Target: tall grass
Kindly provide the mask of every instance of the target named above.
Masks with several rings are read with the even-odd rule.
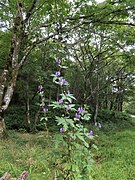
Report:
[[[134,180],[135,178],[135,132],[134,130],[131,126],[130,129],[126,129],[119,131],[112,132],[109,134],[103,135],[99,137],[98,136],[99,150],[96,152],[95,157],[95,167],[93,171],[93,179],[98,180]]]
[[[54,180],[55,169],[59,165],[56,158],[60,156],[61,147],[59,150],[55,150],[53,142],[53,137],[51,134],[49,137],[43,132],[36,134],[20,133],[13,131],[9,131],[9,138],[4,140],[0,140],[0,178],[7,170],[13,177],[17,177],[23,172],[21,171],[28,170],[29,174],[28,180]],[[92,176],[94,180],[135,180],[135,132],[134,130],[135,126],[128,126],[126,123],[126,128],[124,127],[115,128],[111,131],[111,124],[107,133],[101,130],[101,131],[95,129],[95,133],[97,133],[96,142],[98,146],[98,150],[94,150],[95,165],[92,172]]]
[[[0,145],[0,177],[6,172],[8,171],[14,177],[20,176],[18,175],[22,173],[22,171],[27,170],[29,173],[29,180],[40,180],[45,179],[43,180],[53,179],[53,168],[51,168],[52,164],[54,163],[52,158],[53,156],[51,151],[52,149],[52,145],[50,139],[52,138],[47,138],[44,134],[40,135],[22,134],[14,132],[10,132],[10,137],[6,140],[1,140]]]

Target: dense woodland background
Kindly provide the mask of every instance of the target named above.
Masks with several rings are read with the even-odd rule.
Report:
[[[135,0],[106,0],[101,3],[97,0],[0,0],[0,176],[3,179],[10,179],[47,180],[51,179],[82,180],[111,180],[128,180],[135,179],[135,130],[134,132],[135,124]]]
[[[93,0],[77,0],[71,1],[67,0],[53,0],[49,1],[41,0],[26,0],[22,1],[18,0],[1,0],[0,5],[0,96],[0,132],[2,135],[5,130],[4,119],[7,129],[24,129],[27,131],[44,130],[44,122],[40,120],[43,115],[40,106],[40,99],[38,93],[38,85],[44,86],[46,106],[52,101],[57,100],[60,89],[53,83],[51,74],[55,73],[58,70],[56,66],[56,59],[61,60],[63,65],[67,67],[61,72],[70,85],[69,90],[78,99],[75,102],[77,106],[87,104],[89,111],[92,115],[91,122],[120,121],[124,118],[127,119],[128,115],[123,113],[135,115],[135,37],[135,0],[107,0],[101,4]],[[58,112],[52,112],[49,108],[47,125],[51,128],[56,124],[54,119]]]

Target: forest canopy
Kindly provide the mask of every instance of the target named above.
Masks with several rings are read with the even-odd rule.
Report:
[[[135,4],[134,0],[107,0],[101,3],[91,0],[54,0],[50,1],[40,0],[11,0],[1,0],[0,5],[0,83],[0,136],[5,135],[5,123],[8,128],[24,128],[29,129],[42,127],[42,123],[40,123],[41,111],[39,104],[38,87],[40,84],[44,87],[46,103],[47,105],[51,102],[59,99],[58,95],[60,90],[52,81],[52,74],[57,71],[56,64],[56,60],[60,59],[64,67],[60,72],[70,84],[69,90],[77,99],[74,103],[77,105],[87,105],[93,122],[97,122],[102,119],[97,116],[104,111],[125,112],[135,115],[134,101],[135,95],[135,50],[134,46],[135,40],[135,34],[134,30],[135,24]],[[50,113],[49,118],[52,120],[55,114]]]

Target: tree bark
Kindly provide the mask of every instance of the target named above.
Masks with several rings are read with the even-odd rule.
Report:
[[[97,120],[98,112],[99,104],[100,103],[96,102],[95,110],[93,120],[94,120],[94,124],[97,124]]]
[[[0,91],[1,96],[0,101],[0,138],[6,137],[7,136],[5,123],[4,118],[4,114],[8,107],[12,98],[14,90],[14,86],[15,88],[18,73],[18,69],[17,66],[15,70],[13,70],[12,75],[12,77],[10,81],[6,83],[8,84],[7,87],[6,92],[5,89],[5,84],[6,78],[5,80],[1,85],[2,89],[1,87]]]
[[[5,127],[4,115],[4,111],[3,113],[2,109],[0,109],[0,138],[3,138],[7,137],[6,126]]]
[[[117,96],[117,111],[118,111],[122,112],[123,106],[122,108],[123,104],[123,97],[122,93],[119,93]]]
[[[27,76],[26,92],[26,118],[27,120],[26,124],[28,127],[29,130],[31,125],[30,116],[30,105],[29,92],[29,73]]]
[[[4,121],[4,113],[7,109],[9,105],[13,95],[14,89],[16,85],[17,75],[18,77],[18,72],[20,67],[19,63],[19,59],[20,51],[22,43],[21,43],[24,38],[24,30],[22,24],[23,17],[22,14],[22,8],[17,2],[17,7],[16,16],[14,20],[13,28],[12,29],[12,33],[11,44],[8,58],[5,64],[5,69],[4,69],[0,78],[0,136],[1,138],[5,136],[6,132],[6,127]]]

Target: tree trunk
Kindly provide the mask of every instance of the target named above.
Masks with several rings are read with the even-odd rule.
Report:
[[[28,130],[32,129],[31,128],[30,114],[30,105],[29,92],[29,75],[27,75],[27,79],[26,90],[26,125]]]
[[[0,138],[5,138],[7,135],[5,123],[4,118],[4,111],[3,113],[2,109],[0,109]]]
[[[0,89],[0,97],[1,95],[0,100],[0,138],[2,138],[6,136],[6,128],[4,120],[4,114],[8,107],[12,98],[14,90],[14,86],[15,88],[18,72],[18,67],[15,67],[17,68],[12,71],[10,79],[12,79],[8,82],[6,82],[7,78],[6,75],[4,79],[3,80],[1,75],[0,81],[1,79],[0,84],[1,82]],[[5,89],[5,82],[7,83],[6,90]],[[5,71],[4,69],[3,73],[4,75],[4,71]]]
[[[122,93],[119,93],[117,96],[117,111],[121,111],[122,113],[123,100],[123,99],[122,95],[123,97]]]
[[[95,126],[97,123],[97,117],[98,113],[99,103],[97,101],[96,103],[94,115],[94,118],[93,118]]]
[[[114,102],[112,99],[110,102],[110,106],[109,110],[113,110]]]
[[[5,68],[3,71],[1,76],[0,77],[0,137],[4,137],[6,133],[6,127],[4,121],[4,113],[8,107],[12,98],[18,74],[18,69],[19,71],[20,66],[18,62],[19,57],[20,47],[21,41],[23,37],[21,37],[22,31],[21,27],[22,27],[21,21],[22,23],[22,16],[20,13],[20,6],[18,6],[18,8],[16,16],[14,20],[14,24],[12,30],[13,35],[12,33],[10,52],[7,60],[5,64]]]

